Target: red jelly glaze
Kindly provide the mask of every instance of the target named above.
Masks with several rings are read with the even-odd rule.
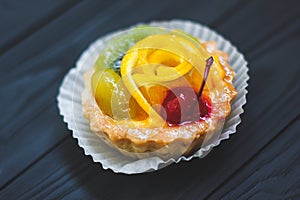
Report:
[[[198,102],[197,94],[192,88],[188,87],[176,87],[169,90],[162,104],[165,111],[160,113],[160,114],[168,124],[170,126],[182,125],[185,124],[198,121],[203,120],[208,117],[209,117],[212,109],[210,97],[202,95]],[[198,103],[198,108],[197,106]]]

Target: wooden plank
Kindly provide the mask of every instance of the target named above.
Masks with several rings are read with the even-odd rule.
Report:
[[[155,9],[156,4],[160,1],[154,1],[146,3],[141,2],[129,1],[126,3],[117,1],[107,5],[81,4],[75,7],[70,11],[35,33],[20,43],[0,57],[0,72],[6,72],[6,76],[0,80],[0,85],[5,83],[12,78],[18,78],[23,75],[27,70],[27,73],[33,73],[29,70],[36,70],[37,67],[41,68],[54,60],[65,67],[66,69],[74,65],[76,60],[82,51],[86,49],[89,44],[99,37],[114,30],[133,25],[142,21],[149,21],[159,19],[161,14],[167,13],[171,16],[176,15],[179,11],[181,4],[167,1]],[[196,6],[193,13],[190,9],[182,13],[194,15],[198,13],[198,18],[192,17],[190,18],[199,21],[206,16],[206,12],[213,11],[217,11],[218,14],[213,15],[207,19],[209,22],[221,18],[223,13],[238,1],[236,0],[230,1],[224,6],[215,8],[214,6],[209,9],[209,4],[202,2],[205,6],[201,6],[201,1],[188,0],[187,4],[195,4]],[[127,7],[133,4],[140,9],[130,11]],[[170,9],[170,6],[176,6],[176,8]],[[86,10],[85,15],[79,15]],[[100,13],[99,8],[105,9]],[[17,70],[13,70],[17,67],[22,69]],[[216,4],[218,0],[214,0],[213,3]],[[29,45],[33,48],[28,49]],[[40,62],[32,65],[32,63]],[[64,27],[66,23],[68,26]]]
[[[299,180],[300,174],[300,155],[296,153],[300,151],[300,142],[297,138],[300,128],[300,116],[290,124],[272,141],[268,144],[254,157],[248,162],[244,164],[244,166],[221,187],[208,198],[217,199],[223,198],[228,199],[296,199],[300,197],[300,184]]]
[[[256,0],[250,2],[246,4],[244,8],[240,10],[236,10],[234,15],[232,15],[230,19],[222,22],[215,29],[225,36],[238,46],[241,51],[244,52],[258,49],[262,43],[276,35],[287,27],[291,21],[295,20],[299,21],[300,6],[291,6],[299,4],[297,0],[275,1],[262,1]]]
[[[103,2],[82,2],[50,23],[46,26],[35,32],[19,43],[13,48],[5,52],[0,58],[0,71],[3,76],[1,79],[0,84],[5,84],[11,79],[16,79],[28,74],[32,74],[36,70],[38,71],[42,69],[49,68],[49,64],[62,65],[56,67],[61,67],[67,69],[74,65],[76,60],[80,54],[96,37],[90,34],[91,30],[95,31],[93,35],[99,34],[99,30],[104,30],[103,25],[108,20],[119,12],[123,4],[118,2],[112,1],[110,4],[105,1]],[[98,15],[98,20],[92,22],[97,25],[97,30],[93,30],[93,26],[91,26],[91,18],[93,18]],[[88,22],[90,28],[84,24]],[[112,13],[109,16],[108,13]]]
[[[80,166],[80,164],[76,158],[78,156],[84,159],[86,164],[91,162],[88,161],[89,158],[83,155],[82,149],[78,148],[74,139],[73,140],[69,134],[67,141],[63,141],[60,146],[45,157],[44,157],[39,161],[45,164],[43,168],[36,167],[36,164],[30,167],[29,171],[32,171],[28,175],[32,177],[30,182],[24,181],[26,182],[16,180],[19,184],[16,189],[11,188],[7,188],[1,191],[1,199],[30,199],[34,198],[38,199],[44,199],[45,195],[51,195],[52,190],[58,191],[59,189],[58,185],[63,184],[67,180],[69,180],[67,173],[68,170],[70,172],[74,170],[79,174],[81,167],[71,170],[68,166],[72,163],[73,165]],[[46,186],[42,183],[47,180],[56,182],[52,187]],[[31,192],[36,189],[42,193],[35,196]],[[14,192],[15,189],[20,191],[21,192]],[[56,180],[61,178],[63,180]],[[66,167],[62,167],[63,164]],[[47,160],[43,159],[48,158]],[[23,186],[26,185],[26,187]]]
[[[206,24],[212,26],[218,22],[227,19],[228,13],[232,13],[232,11],[245,5],[249,1],[234,0],[226,1],[226,4],[221,5],[219,0],[203,0],[199,1],[193,0],[186,0],[184,1],[175,1],[164,10],[164,12],[159,12],[159,14],[153,18],[156,20],[177,19],[187,19],[195,21],[205,25]]]
[[[38,114],[50,105],[55,103],[56,88],[59,87],[59,81],[57,78],[61,71],[57,68],[50,69],[32,74],[8,83],[0,89],[0,93],[2,98],[2,103],[5,105],[9,105],[3,107],[2,111],[5,116],[2,119],[0,123],[0,131],[8,134],[0,134],[1,142],[5,143],[9,142],[11,137],[19,137],[18,132],[28,123],[30,123],[31,119],[34,119],[36,114]]]
[[[280,29],[280,31],[276,32],[276,34],[269,35],[264,41],[259,44],[259,48],[248,50],[253,52],[252,54],[248,54],[249,59],[254,59],[258,57],[263,56],[268,53],[268,50],[276,48],[280,48],[283,44],[284,46],[285,41],[291,38],[296,38],[300,33],[300,26],[299,28],[300,21],[300,17],[297,17],[277,27],[276,29]],[[293,55],[293,52],[290,52],[291,55]]]
[[[2,85],[0,92],[4,97],[3,102],[7,104],[14,102],[11,106],[4,107],[5,117],[1,122],[1,138],[3,142],[1,148],[0,161],[2,165],[1,169],[3,173],[0,174],[0,186],[3,186],[21,174],[25,168],[37,159],[58,142],[65,136],[62,132],[67,132],[66,129],[51,127],[50,131],[43,134],[38,134],[39,128],[47,127],[46,116],[54,116],[49,112],[56,109],[56,104],[54,101],[59,83],[66,72],[75,62],[80,53],[86,48],[91,41],[103,34],[121,26],[126,26],[137,23],[137,18],[142,12],[144,21],[154,18],[156,14],[169,9],[170,2],[166,3],[154,12],[149,12],[148,8],[155,5],[151,2],[146,3],[141,2],[137,3],[133,1],[124,3],[120,2],[115,2],[111,5],[102,4],[98,5],[87,3],[82,3],[74,7],[69,11],[46,26],[42,28],[8,51],[0,58],[1,74],[0,85]],[[20,156],[14,154],[10,155],[4,152],[13,152],[26,147]],[[139,10],[135,12],[128,12],[125,8],[130,5],[132,9],[137,5],[139,6]],[[62,124],[60,117],[55,116],[55,123]],[[31,145],[27,146],[28,139],[23,139],[25,137],[32,140]],[[223,6],[220,10],[220,14],[226,10]],[[45,145],[47,138],[53,140]],[[22,130],[26,126],[26,133]],[[14,91],[22,91],[22,93],[17,93]],[[104,9],[100,13],[99,8]],[[122,19],[119,16],[127,16]],[[29,44],[33,47],[28,49]],[[88,14],[82,16],[83,12]],[[231,4],[227,4],[229,9]],[[40,152],[35,150],[40,148]],[[16,97],[19,101],[15,102]],[[10,159],[6,159],[9,155]]]
[[[32,0],[24,2],[20,1],[1,1],[0,6],[0,34],[1,38],[0,43],[0,55],[8,49],[12,47],[34,32],[41,27],[45,25],[70,8],[76,4],[79,0],[70,0],[58,1],[54,2],[49,0],[41,1]]]
[[[1,73],[1,80],[5,80],[0,89],[1,98],[1,104],[6,105],[0,110],[3,115],[0,122],[0,144],[0,161],[1,165],[0,182],[1,186],[18,174],[25,168],[64,137],[67,137],[63,132],[68,132],[57,111],[56,101],[56,97],[61,80],[67,70],[71,65],[64,65],[64,58],[59,50],[56,50],[52,58],[45,59],[49,53],[48,48],[44,55],[34,56],[34,59],[30,59],[26,62],[21,64],[14,69],[9,69],[17,72],[18,76],[6,79],[8,71]],[[73,9],[73,14],[77,16],[84,11],[89,9],[89,6],[94,7],[94,4],[80,4]],[[19,55],[30,53],[34,53],[34,49],[26,51],[27,44],[25,40],[25,45],[12,52],[12,57]],[[32,44],[40,45],[41,49],[45,45],[38,42],[46,39],[43,31],[35,42],[31,42],[33,38],[28,38]],[[63,26],[66,21],[59,21],[57,25]],[[93,11],[100,15],[99,6]],[[49,27],[48,32],[48,38],[52,38],[49,30],[54,27]],[[65,19],[72,20],[72,15],[67,15]],[[11,63],[15,61],[11,57],[11,60],[6,60]],[[33,67],[35,70],[26,70]],[[19,152],[21,149],[26,150]],[[102,8],[105,9],[104,5]]]

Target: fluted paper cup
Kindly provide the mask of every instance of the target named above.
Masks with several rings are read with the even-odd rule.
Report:
[[[148,25],[159,27],[164,27],[170,29],[180,29],[198,38],[202,41],[215,41],[219,50],[226,52],[229,56],[229,63],[235,71],[236,75],[233,83],[238,93],[232,103],[231,112],[227,118],[223,127],[222,132],[218,139],[212,143],[201,148],[192,155],[187,157],[181,156],[178,158],[171,158],[167,160],[163,160],[159,157],[135,158],[129,157],[124,155],[114,147],[108,144],[105,137],[99,137],[90,130],[89,121],[83,115],[81,94],[84,89],[84,85],[83,74],[93,66],[106,41],[119,33],[120,31],[110,34],[97,40],[91,44],[87,50],[83,52],[76,64],[76,67],[71,69],[65,77],[60,88],[57,99],[60,113],[72,132],[74,138],[78,139],[79,146],[83,148],[86,155],[92,156],[94,162],[100,162],[104,169],[110,169],[117,173],[122,173],[131,174],[142,173],[160,169],[172,163],[177,163],[181,161],[188,161],[194,158],[202,158],[206,156],[212,148],[218,146],[222,140],[228,139],[230,135],[236,132],[236,127],[241,121],[240,115],[244,112],[242,107],[246,104],[247,84],[249,77],[247,73],[248,69],[243,55],[228,41],[214,31],[205,26],[194,22],[181,20],[170,20],[172,21],[153,22]]]

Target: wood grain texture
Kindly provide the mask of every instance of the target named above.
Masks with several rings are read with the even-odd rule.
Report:
[[[1,37],[0,44],[0,55],[17,44],[43,26],[44,26],[51,21],[56,17],[65,12],[74,5],[79,2],[75,0],[67,0],[54,2],[49,0],[43,1],[39,1],[33,0],[24,2],[20,1],[9,0],[5,0],[0,2],[0,19],[1,17],[0,26],[1,27],[0,32]]]
[[[300,87],[298,79],[300,72],[297,54],[300,43],[299,8],[296,1],[261,1],[257,0],[247,1],[226,1],[225,5],[218,1],[201,1],[189,0],[182,2],[165,1],[145,2],[132,0],[124,4],[120,1],[106,2],[80,2],[58,16],[53,16],[45,25],[35,29],[31,34],[22,36],[22,41],[16,43],[0,55],[0,85],[1,103],[8,106],[0,108],[5,117],[0,120],[0,199],[176,199],[296,199],[300,197],[299,184],[299,168],[300,158],[297,153],[299,149],[299,117]],[[249,62],[250,75],[248,103],[245,107],[246,113],[242,116],[243,122],[238,128],[238,133],[214,150],[204,159],[195,159],[190,162],[173,165],[158,171],[141,175],[129,176],[102,170],[99,164],[93,163],[91,157],[85,156],[58,116],[55,99],[60,81],[69,68],[74,65],[78,56],[96,38],[113,30],[131,25],[137,22],[170,18],[187,18],[211,25],[214,29],[227,37],[242,50]]]
[[[66,137],[61,129],[54,130],[48,135],[38,135],[36,125],[45,122],[41,120],[40,115],[49,115],[47,108],[56,109],[55,99],[60,81],[70,67],[74,66],[76,60],[84,49],[93,41],[101,35],[123,26],[125,27],[139,22],[152,20],[159,13],[168,10],[171,4],[170,0],[154,10],[149,9],[153,2],[146,3],[133,1],[116,1],[111,3],[103,2],[98,3],[83,2],[74,6],[70,10],[54,20],[46,26],[35,32],[12,49],[7,50],[0,58],[0,71],[6,74],[0,78],[1,92],[4,103],[14,102],[13,107],[9,106],[5,107],[4,112],[8,114],[1,123],[1,130],[4,144],[2,153],[1,161],[5,167],[2,174],[3,178],[0,177],[0,182],[2,186],[11,178],[18,175],[24,168],[36,159],[51,147],[55,145],[55,142],[46,144],[38,142],[38,138],[32,142],[32,148],[36,148],[40,147],[41,151],[24,151],[23,158],[19,166],[16,166],[17,159],[5,153],[14,150],[14,146],[18,146],[20,150],[25,147],[27,143],[20,142],[22,137],[31,138],[24,134],[20,131],[26,124],[33,125],[29,132],[36,133],[35,137],[43,138],[51,137],[55,140],[60,141],[62,137]],[[134,9],[134,5],[139,7],[138,12],[127,12],[125,8],[129,8]],[[61,117],[55,117],[57,123],[61,120]],[[220,10],[221,15],[225,10],[223,6]],[[13,135],[17,135],[14,140],[9,140]],[[13,102],[15,98],[20,98],[20,101]],[[119,16],[127,16],[123,19]],[[22,93],[16,93],[16,91],[22,91]],[[5,159],[8,155],[11,159]],[[33,46],[29,50],[28,46]],[[82,13],[87,13],[83,16],[82,17]],[[15,168],[11,168],[12,164]]]
[[[251,51],[252,50],[259,49],[260,45],[274,36],[280,32],[285,31],[285,27],[287,27],[291,21],[299,21],[300,14],[300,10],[299,6],[290,6],[293,5],[297,5],[297,1],[293,0],[288,0],[283,3],[282,1],[265,1],[253,0],[246,3],[243,9],[237,10],[232,14],[230,18],[217,26],[216,29],[223,34],[238,46],[242,52],[245,50]],[[232,27],[235,31],[228,29],[228,27]],[[235,17],[238,15],[240,17]]]
[[[279,134],[265,146],[257,155],[252,158],[238,171],[218,191],[213,193],[209,198],[218,199],[248,199],[252,198],[261,199],[295,199],[300,197],[300,183],[299,179],[300,175],[300,155],[296,152],[300,152],[300,142],[297,138],[300,128],[300,115],[280,132],[285,134]]]
[[[55,28],[50,24],[48,28],[43,28],[39,31],[35,33],[14,48],[9,50],[6,54],[1,57],[0,62],[1,70],[2,74],[1,79],[3,82],[0,89],[1,101],[5,105],[0,111],[6,116],[0,121],[1,139],[1,146],[0,161],[3,166],[0,176],[0,180],[1,186],[54,145],[63,138],[67,136],[62,132],[67,132],[65,125],[61,123],[61,118],[57,112],[56,97],[61,80],[68,69],[74,65],[76,58],[80,53],[78,49],[77,56],[68,51],[72,45],[61,42],[55,46],[49,44],[55,44],[55,35],[50,31],[54,29],[60,33],[57,36],[66,34],[66,29],[62,30]],[[79,16],[82,11],[94,6],[93,4],[80,4],[74,8],[73,14]],[[73,17],[66,12],[65,20],[58,19],[53,22],[56,26],[61,27],[66,23],[71,22]],[[73,42],[75,43],[76,39],[70,23],[68,34],[73,33]],[[6,153],[15,151],[17,150],[21,151],[20,155],[16,153],[11,155]],[[99,8],[94,8],[94,13],[100,14]],[[107,9],[104,5],[100,3],[100,8]],[[73,29],[76,29],[76,25],[80,25],[73,22]],[[27,51],[30,44],[35,47]],[[53,125],[48,127],[52,121]],[[27,151],[22,151],[25,147]],[[64,55],[62,49],[66,52]],[[20,59],[12,59],[16,57]],[[26,61],[22,61],[23,57]],[[23,129],[27,130],[24,133]],[[51,142],[46,142],[50,139]]]

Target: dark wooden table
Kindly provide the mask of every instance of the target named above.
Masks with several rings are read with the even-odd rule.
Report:
[[[89,1],[67,0],[62,1],[38,0],[22,1],[0,0],[0,87],[1,101],[0,140],[0,199],[182,199],[300,199],[300,86],[299,82],[300,68],[300,5],[298,0],[271,0],[226,0],[144,1],[133,0]],[[248,101],[237,133],[217,147],[205,158],[172,165],[155,172],[132,176],[114,173],[109,170],[103,170],[99,164],[93,163],[91,157],[85,155],[58,114],[56,98],[62,79],[69,69],[73,67],[80,54],[97,38],[112,31],[129,26],[141,21],[162,20],[173,18],[190,19],[209,26],[224,36],[237,46],[249,62],[250,74]]]

